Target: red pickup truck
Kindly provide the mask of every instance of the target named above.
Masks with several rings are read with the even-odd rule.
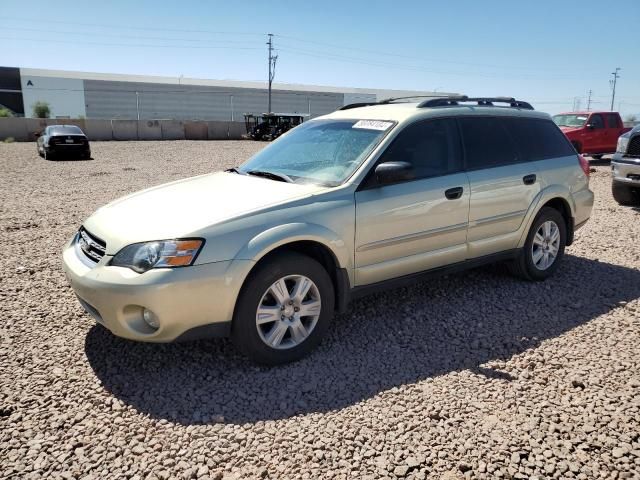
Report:
[[[625,128],[618,112],[588,112],[574,112],[562,113],[552,117],[555,122],[571,142],[578,153],[587,154],[598,160],[604,154],[616,152],[617,138],[631,129]]]

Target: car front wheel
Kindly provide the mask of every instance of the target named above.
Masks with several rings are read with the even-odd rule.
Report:
[[[544,280],[553,274],[558,267],[563,256],[566,243],[566,225],[564,217],[555,208],[543,207],[535,218],[527,237],[524,247],[516,259],[509,265],[512,273],[527,280],[538,281]]]
[[[325,333],[332,319],[334,310],[334,291],[331,279],[323,266],[310,257],[292,252],[275,255],[256,267],[247,280],[238,299],[232,327],[232,338],[237,347],[245,354],[258,363],[273,365],[295,361],[309,353],[318,344]]]

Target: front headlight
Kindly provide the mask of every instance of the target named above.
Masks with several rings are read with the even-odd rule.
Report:
[[[618,140],[617,145],[616,151],[620,153],[625,153],[629,142],[629,138],[630,137],[622,135],[624,136],[620,136]]]
[[[202,239],[190,239],[186,240],[171,240],[137,243],[125,247],[116,254],[111,261],[109,265],[116,266],[127,267],[139,273],[145,272],[153,268],[168,268],[186,266],[191,265],[195,260],[204,242]]]

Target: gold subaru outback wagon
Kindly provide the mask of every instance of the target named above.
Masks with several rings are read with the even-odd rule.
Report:
[[[535,112],[530,104],[510,98],[471,98],[461,96],[425,99],[392,99],[377,103],[351,105],[298,126],[236,168],[174,182],[135,193],[104,206],[87,219],[63,250],[64,270],[82,306],[115,335],[139,341],[166,342],[215,336],[230,336],[239,349],[259,363],[275,364],[297,360],[315,347],[326,333],[335,311],[344,311],[351,299],[384,286],[398,285],[419,277],[497,261],[508,261],[513,272],[529,281],[545,280],[560,266],[564,250],[590,215],[594,198],[589,188],[589,168],[547,114]]]

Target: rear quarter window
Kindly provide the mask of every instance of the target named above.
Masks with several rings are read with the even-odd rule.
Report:
[[[521,161],[515,144],[502,122],[498,118],[490,117],[463,117],[458,120],[462,132],[466,163],[466,169],[473,170],[489,168],[517,163]]]
[[[527,161],[536,161],[568,156],[577,154],[569,142],[553,121],[549,120],[529,118],[504,118],[502,120],[506,128],[514,140],[522,157]]]

